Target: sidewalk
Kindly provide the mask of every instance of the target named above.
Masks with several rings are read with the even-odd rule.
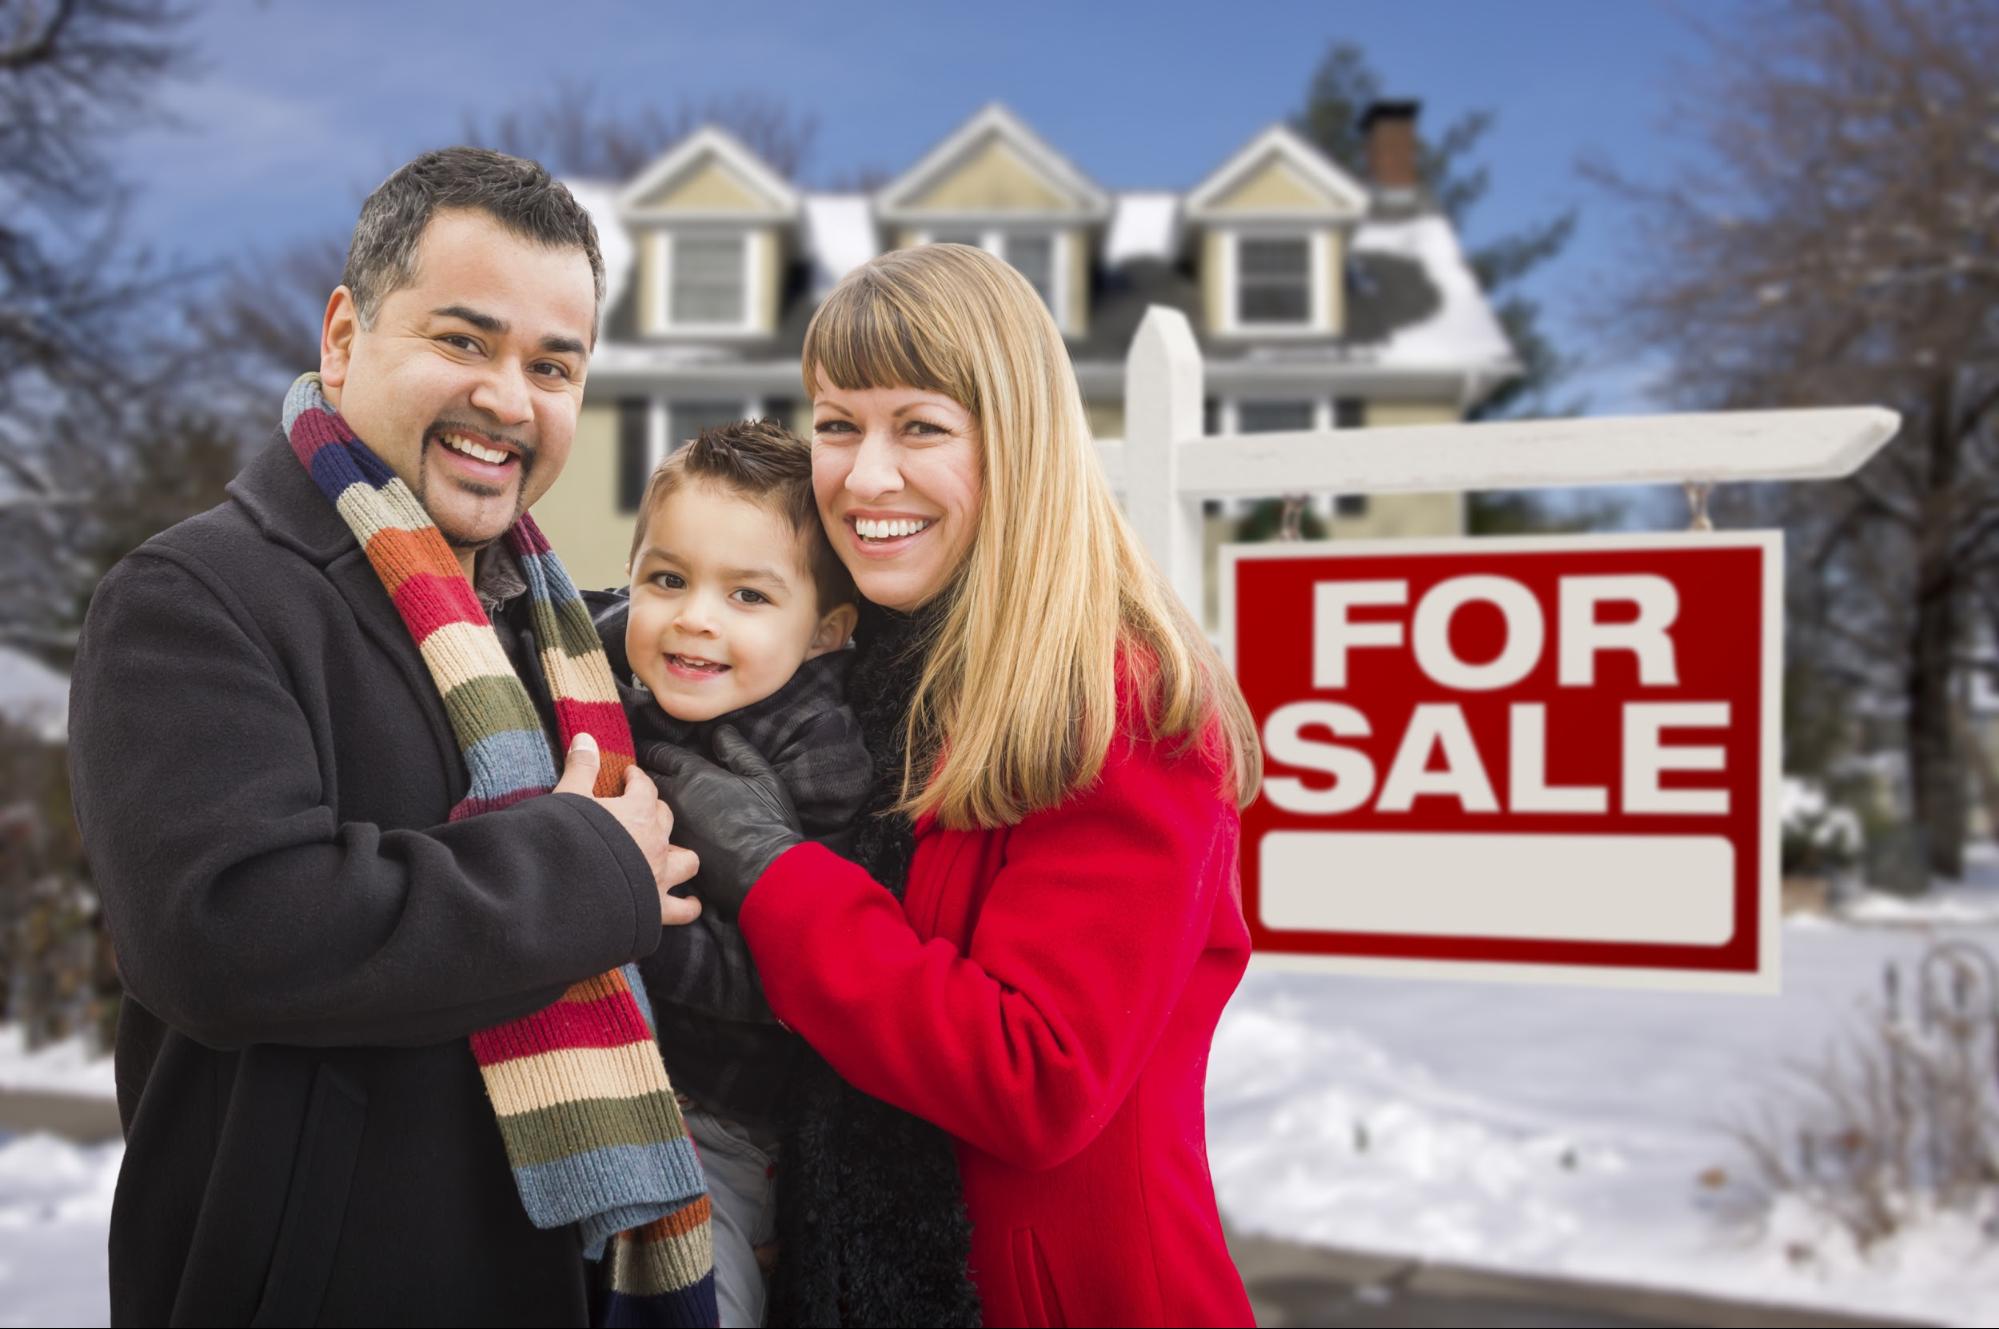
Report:
[[[1712,1326],[1716,1329],[1796,1329],[1918,1325],[1918,1321],[1856,1318],[1814,1309],[1735,1301],[1665,1290],[1528,1275],[1301,1245],[1281,1240],[1230,1233],[1230,1246],[1262,1327],[1363,1325],[1391,1329],[1436,1326],[1452,1329],[1510,1329],[1515,1326],[1578,1327]]]
[[[51,1092],[6,1089],[0,1091],[0,1136],[19,1135],[41,1132],[57,1135],[76,1143],[94,1144],[117,1140],[122,1133],[115,1100]]]

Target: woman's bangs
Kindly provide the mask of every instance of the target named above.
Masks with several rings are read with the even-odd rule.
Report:
[[[863,279],[839,287],[823,302],[809,328],[802,355],[805,389],[813,394],[817,377],[844,391],[904,387],[946,395],[978,413],[970,378],[960,356],[954,356],[941,328],[912,329],[910,319],[878,281]]]

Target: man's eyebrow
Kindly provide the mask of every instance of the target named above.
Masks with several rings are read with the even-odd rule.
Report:
[[[508,333],[510,325],[497,317],[460,305],[433,308],[432,316],[458,319],[486,332],[498,335]]]
[[[539,345],[541,350],[558,353],[569,353],[579,355],[588,355],[588,348],[580,339],[552,334],[543,337]]]

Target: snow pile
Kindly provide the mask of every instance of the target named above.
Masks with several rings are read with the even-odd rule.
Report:
[[[823,294],[853,269],[875,257],[880,250],[869,197],[864,194],[815,194],[804,196],[803,205],[806,250],[813,256],[813,289]]]
[[[1909,1228],[1862,1259],[1842,1232],[1805,1205],[1783,1199],[1750,1225],[1720,1209],[1726,1192],[1751,1177],[1750,1163],[1726,1131],[1781,1103],[1797,1083],[1786,1065],[1814,1062],[1857,1025],[1889,959],[1908,965],[1930,940],[1911,931],[1817,922],[1784,928],[1784,993],[1774,997],[1405,981],[1253,970],[1220,1025],[1208,1076],[1210,1156],[1222,1209],[1233,1225],[1250,1232],[1386,1254],[1739,1297],[1977,1324],[1999,1321],[1999,1246],[1965,1214],[1916,1215]],[[1960,934],[1999,950],[1999,927]]]
[[[623,292],[633,265],[634,249],[630,235],[618,212],[617,200],[621,187],[610,183],[570,179],[562,182],[581,206],[588,212],[595,227],[605,270],[605,293],[602,309],[607,312],[616,305]]]
[[[80,1147],[44,1134],[0,1141],[0,1325],[39,1326],[101,1325],[109,1323],[107,1235],[114,1189],[124,1146],[120,1144]]]
[[[63,742],[67,732],[68,678],[36,659],[11,648],[0,647],[0,716],[29,730],[49,742]]]
[[[1448,220],[1438,215],[1421,215],[1404,220],[1364,222],[1354,230],[1353,251],[1388,254],[1422,264],[1442,295],[1441,306],[1431,317],[1396,329],[1379,349],[1377,362],[1398,367],[1460,369],[1468,365],[1482,365],[1493,371],[1517,368],[1510,343],[1486,301]]]
[[[112,1058],[93,1054],[80,1036],[53,1043],[31,1052],[27,1049],[24,1031],[18,1024],[0,1024],[0,1091],[27,1091],[109,1099],[116,1096]]]
[[[1966,845],[1965,874],[1959,882],[1937,877],[1926,895],[1914,898],[1878,891],[1866,891],[1840,909],[1841,916],[1851,921],[1914,927],[1987,925],[1999,923],[1999,845],[1986,840]]]
[[[1107,265],[1115,266],[1138,259],[1169,261],[1175,257],[1178,247],[1177,225],[1179,217],[1180,196],[1169,192],[1129,192],[1117,195],[1105,242],[1104,260]]]

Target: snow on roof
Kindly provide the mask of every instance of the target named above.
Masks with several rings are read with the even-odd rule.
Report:
[[[10,722],[25,727],[49,742],[63,742],[67,731],[68,678],[34,658],[10,648],[0,646],[0,715]]]
[[[621,297],[633,263],[634,253],[630,235],[617,210],[618,186],[602,182],[570,179],[561,181],[590,216],[596,230],[605,270],[605,294],[602,309],[606,314],[615,307]]]
[[[1115,197],[1113,214],[1105,244],[1105,261],[1112,266],[1138,259],[1170,260],[1177,251],[1180,196],[1169,192],[1122,192]]]
[[[1411,368],[1432,367],[1458,369],[1474,363],[1499,368],[1517,366],[1512,347],[1485,298],[1447,218],[1432,214],[1394,221],[1364,222],[1354,229],[1353,251],[1389,254],[1421,263],[1443,296],[1439,310],[1429,318],[1397,328],[1379,348],[1379,363]]]
[[[869,196],[862,194],[808,194],[803,197],[805,247],[813,259],[813,289],[822,292],[832,287],[848,272],[876,256],[879,250]]]

